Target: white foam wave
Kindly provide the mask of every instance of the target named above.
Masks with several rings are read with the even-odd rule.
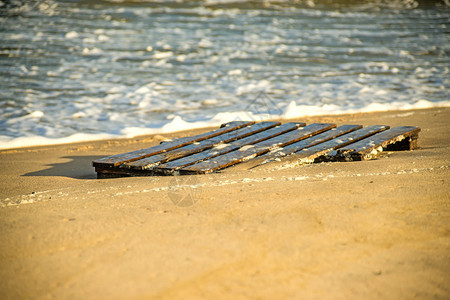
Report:
[[[283,114],[283,118],[288,119],[309,116],[332,115],[366,112],[364,113],[373,112],[381,112],[401,110],[424,109],[436,107],[450,107],[450,101],[433,102],[423,99],[413,103],[399,102],[383,103],[371,103],[366,106],[360,108],[352,106],[342,107],[332,104],[327,104],[320,106],[302,105],[298,105],[293,101],[287,106]]]
[[[126,138],[132,138],[137,136],[146,135],[168,133],[186,130],[210,127],[216,127],[231,121],[244,120],[251,120],[260,121],[277,118],[286,119],[300,118],[310,116],[331,115],[335,115],[351,113],[368,112],[399,111],[405,110],[435,108],[436,107],[450,107],[450,101],[434,102],[424,100],[420,100],[415,103],[395,102],[387,104],[373,103],[361,108],[351,107],[344,108],[332,104],[319,106],[305,105],[298,105],[293,101],[286,107],[281,115],[255,114],[246,111],[218,113],[213,118],[206,120],[200,120],[189,122],[184,120],[179,116],[174,116],[168,123],[162,123],[158,126],[152,127],[128,127],[121,130],[117,134],[108,133],[92,134],[78,133],[62,138],[53,138],[42,136],[29,136],[14,138],[6,136],[0,136],[0,149],[7,149],[49,145],[53,145],[100,140]]]

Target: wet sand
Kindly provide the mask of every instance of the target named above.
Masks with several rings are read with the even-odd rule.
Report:
[[[450,299],[450,198],[449,177],[450,155],[450,108],[303,118],[298,121],[370,125],[420,125],[419,149],[412,151],[386,152],[378,159],[364,162],[324,163],[281,169],[279,162],[248,170],[243,164],[212,175],[170,177],[140,177],[97,180],[91,161],[101,157],[156,145],[163,139],[191,135],[208,129],[181,132],[163,136],[146,136],[133,139],[91,142],[0,151],[0,234],[0,299],[76,299],[247,298],[344,299]]]

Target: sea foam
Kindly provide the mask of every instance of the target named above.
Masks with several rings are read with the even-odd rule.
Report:
[[[169,122],[161,123],[160,126],[150,127],[128,127],[124,128],[115,134],[102,133],[98,134],[77,133],[63,138],[53,138],[41,136],[29,136],[14,138],[4,136],[0,136],[0,149],[7,149],[25,147],[62,144],[112,139],[133,138],[138,136],[168,133],[210,127],[216,127],[228,122],[242,120],[250,120],[261,121],[273,119],[280,119],[287,121],[290,119],[298,119],[309,116],[334,115],[363,112],[367,113],[374,112],[399,111],[440,107],[450,107],[450,101],[432,102],[425,100],[420,100],[413,104],[401,102],[395,102],[388,104],[373,103],[359,109],[350,107],[346,109],[333,105],[314,106],[302,105],[298,105],[293,101],[284,109],[283,113],[279,115],[257,114],[245,111],[219,113],[209,120],[185,121],[179,116],[174,116]],[[31,117],[41,117],[43,112],[33,112]]]
[[[0,67],[0,149],[157,134],[204,127],[216,127],[223,123],[236,120],[256,120],[301,118],[306,116],[409,109],[448,106],[449,71],[447,19],[449,10],[443,2],[426,5],[426,1],[321,1],[248,1],[242,0],[174,1],[96,1],[94,5],[81,5],[76,1],[60,1],[48,0],[35,7],[28,1],[4,1],[2,41]],[[408,7],[400,3],[420,3],[419,7]]]

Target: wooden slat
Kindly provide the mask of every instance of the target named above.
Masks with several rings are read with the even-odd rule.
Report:
[[[150,171],[144,170],[137,170],[123,169],[116,167],[109,168],[95,167],[95,171],[97,172],[97,179],[108,178],[130,177],[135,176],[155,176],[156,174]]]
[[[356,142],[373,135],[379,132],[389,129],[389,126],[383,125],[372,125],[374,126],[369,126],[348,134],[341,136],[340,137],[318,145],[301,150],[292,155],[292,159],[300,161],[303,163],[309,162],[313,162],[317,158],[326,155],[332,151]]]
[[[201,141],[197,142],[169,151],[168,151],[132,162],[122,164],[120,168],[126,168],[142,170],[150,169],[162,163],[168,162],[176,159],[194,154],[222,143],[228,143],[263,131],[274,127],[281,124],[278,122],[262,122],[260,123],[249,126]]]
[[[353,161],[366,160],[370,159],[385,148],[392,144],[401,143],[401,150],[415,148],[420,128],[412,126],[400,126],[376,134],[369,137],[348,145],[337,150],[333,159],[340,161]]]
[[[343,135],[357,130],[363,127],[360,125],[343,125],[305,139],[282,148],[278,148],[277,151],[270,152],[248,162],[246,167],[249,168],[275,160],[279,160],[280,158],[291,154],[301,150],[305,148],[320,144]]]
[[[204,133],[194,136],[177,139],[169,142],[162,143],[156,146],[148,148],[130,152],[122,154],[115,155],[107,157],[97,160],[93,161],[93,167],[108,167],[117,166],[127,162],[135,161],[140,159],[161,153],[167,151],[181,147],[191,143],[200,141],[226,133],[255,123],[256,122],[240,121],[236,121],[234,122],[230,122],[223,125],[218,129]]]
[[[169,174],[176,170],[193,164],[204,160],[211,159],[218,156],[225,154],[238,149],[243,146],[248,145],[266,140],[273,137],[293,130],[305,125],[305,123],[299,123],[289,122],[291,123],[286,123],[274,128],[269,129],[264,131],[242,139],[233,142],[228,144],[220,144],[216,147],[187,157],[178,159],[168,163],[159,165],[155,170],[160,172],[164,174]]]
[[[315,123],[286,133],[252,145],[246,145],[239,149],[217,157],[213,161],[209,160],[194,164],[179,170],[181,174],[201,174],[210,173],[215,171],[255,157],[268,152],[278,147],[283,147],[309,137],[330,129],[337,126],[334,124]]]
[[[326,157],[328,154],[334,152],[334,150],[345,146],[363,139],[381,131],[389,129],[389,126],[381,125],[372,125],[346,134],[334,139],[309,147],[303,149],[284,158],[282,162],[279,163],[282,165],[286,165],[295,166],[307,163],[311,163],[315,161],[315,159],[320,158],[324,161],[329,161]],[[272,160],[262,162],[265,163],[269,162],[274,160]]]

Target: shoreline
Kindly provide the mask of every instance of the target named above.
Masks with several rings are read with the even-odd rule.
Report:
[[[209,297],[228,298],[254,298],[377,299],[381,298],[410,299],[415,297],[445,299],[450,297],[450,223],[450,190],[449,185],[450,151],[450,107],[426,109],[307,117],[290,120],[362,125],[420,126],[419,148],[412,151],[386,152],[378,159],[359,162],[319,163],[281,169],[269,164],[252,169],[237,165],[216,174],[172,177],[131,177],[97,180],[91,163],[94,159],[156,145],[165,138],[175,138],[206,132],[207,128],[131,138],[1,150],[0,227],[3,241],[0,245],[0,298],[5,299],[30,298],[140,299]]]
[[[450,101],[444,101],[436,103],[430,102],[426,100],[421,100],[415,104],[395,103],[389,108],[383,107],[383,105],[375,103],[371,106],[356,110],[352,109],[342,111],[331,106],[326,109],[324,114],[321,110],[324,108],[304,106],[296,106],[294,101],[291,103],[282,116],[274,116],[274,118],[269,118],[244,112],[234,112],[227,114],[218,120],[215,120],[220,114],[210,120],[189,122],[185,121],[179,117],[176,117],[171,121],[159,127],[151,128],[130,128],[122,129],[126,133],[118,134],[104,133],[92,134],[78,133],[67,137],[57,138],[50,138],[41,136],[16,138],[9,141],[4,141],[3,145],[0,145],[0,151],[14,150],[19,149],[72,144],[97,142],[116,140],[126,140],[149,136],[173,134],[186,131],[199,130],[218,127],[222,124],[227,122],[224,120],[243,119],[261,121],[267,121],[276,120],[284,123],[293,120],[298,120],[306,118],[337,117],[351,115],[379,113],[388,113],[445,108],[450,108]],[[34,144],[26,144],[29,139],[34,139]],[[308,116],[302,116],[306,111],[312,113]],[[6,144],[16,144],[19,146],[3,146]],[[331,113],[332,109],[337,109],[337,112]],[[177,128],[188,128],[181,130]],[[135,132],[146,132],[141,134]]]

